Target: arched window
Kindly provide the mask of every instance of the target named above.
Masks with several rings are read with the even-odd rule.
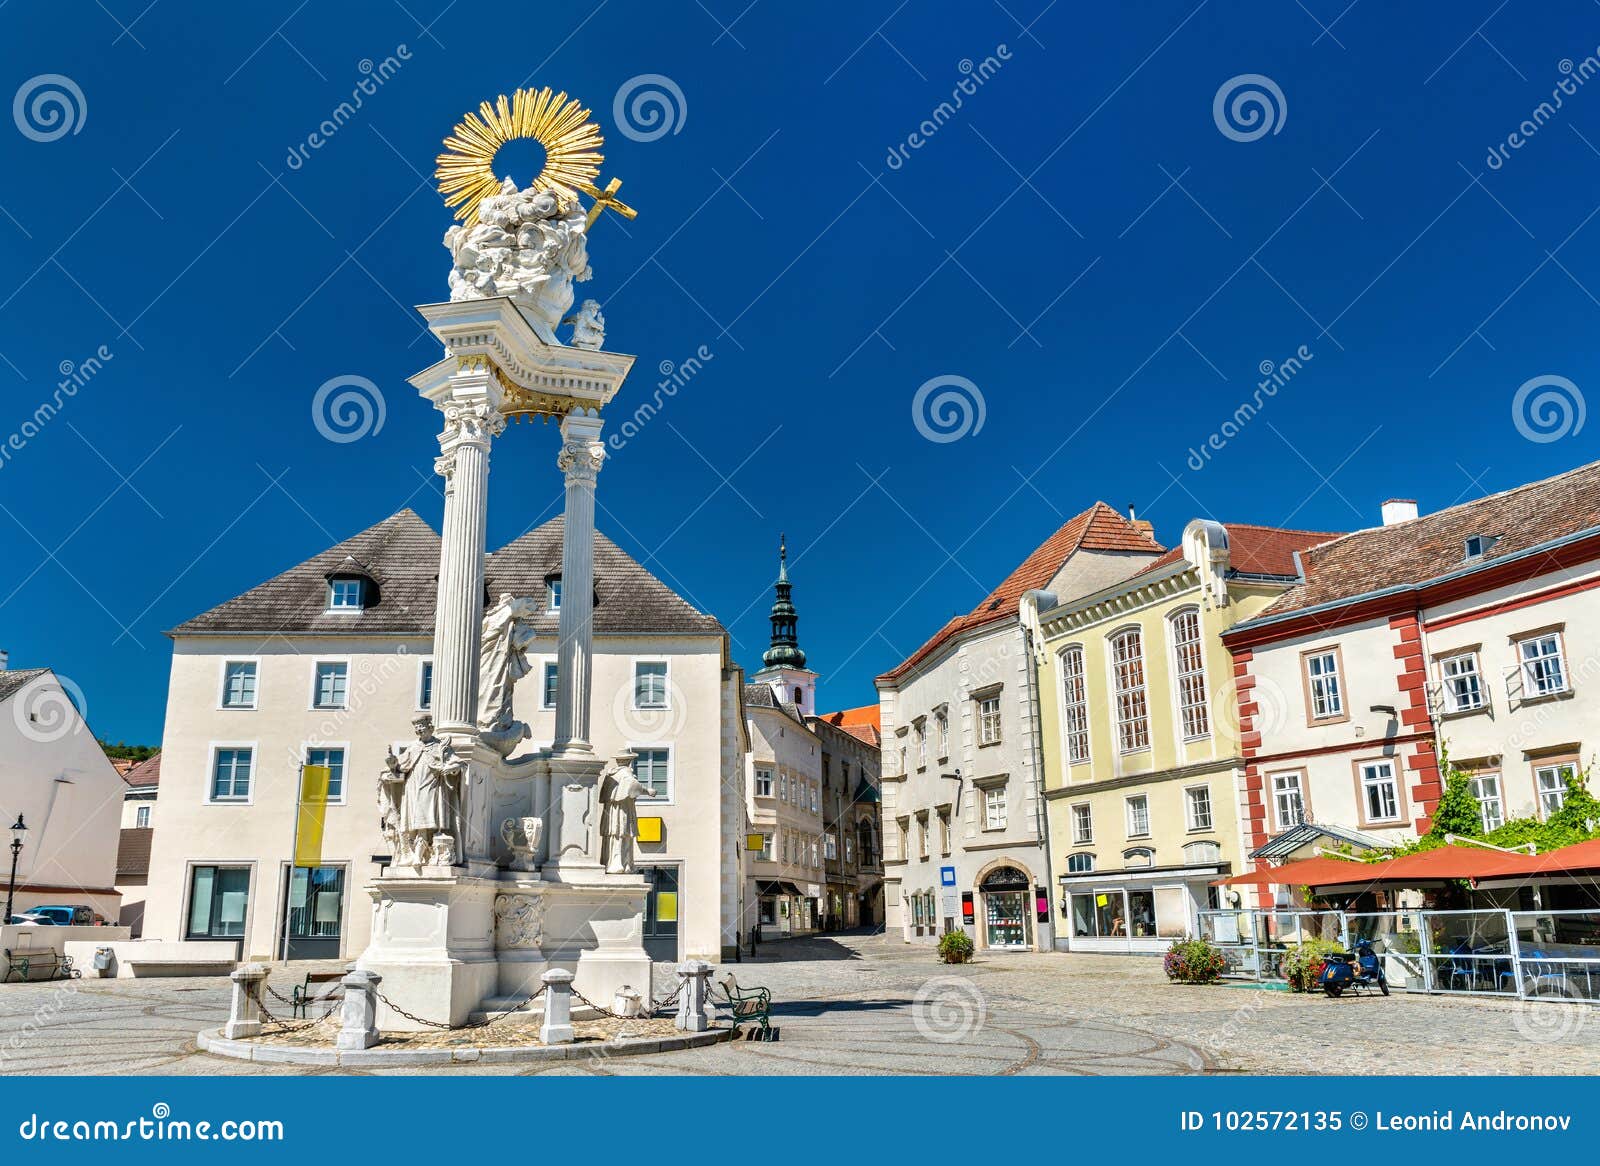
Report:
[[[1154,851],[1149,848],[1140,847],[1127,850],[1123,852],[1124,866],[1129,867],[1147,867],[1153,864]]]
[[[1173,648],[1177,693],[1182,733],[1186,740],[1202,738],[1210,733],[1204,657],[1199,614],[1193,607],[1172,614],[1169,623]]]
[[[1070,645],[1061,652],[1060,657],[1063,691],[1063,727],[1065,751],[1069,764],[1077,764],[1089,761],[1088,709],[1085,679],[1084,651],[1082,645]]]
[[[1185,865],[1201,865],[1217,863],[1221,861],[1221,848],[1219,843],[1212,841],[1198,841],[1187,844],[1183,847]]]
[[[1124,754],[1149,748],[1149,730],[1145,672],[1141,630],[1135,626],[1116,633],[1111,639],[1116,723],[1119,748]]]
[[[1095,855],[1088,852],[1079,852],[1068,855],[1066,865],[1067,873],[1071,874],[1092,872],[1095,868]]]

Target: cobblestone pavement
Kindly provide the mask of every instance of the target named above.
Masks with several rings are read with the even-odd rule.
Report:
[[[602,1057],[550,1066],[451,1066],[442,1073],[733,1074],[1179,1074],[1204,1072],[1454,1074],[1600,1073],[1600,1010],[1407,995],[1334,1000],[1245,987],[1168,985],[1154,958],[1045,954],[995,954],[955,969],[937,964],[929,950],[860,934],[767,944],[758,959],[727,967],[744,984],[770,987],[782,1039],[771,1043],[737,1041],[710,1049],[636,1057]],[[215,977],[0,985],[0,1073],[181,1074],[228,1075],[328,1071],[211,1058],[195,1049],[194,1034],[226,1019],[229,983]],[[280,968],[273,979],[283,989],[297,973]],[[665,967],[657,969],[657,988],[671,982]]]

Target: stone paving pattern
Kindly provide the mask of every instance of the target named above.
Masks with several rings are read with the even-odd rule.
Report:
[[[767,944],[758,959],[728,966],[742,984],[770,987],[782,1039],[771,1043],[736,1041],[706,1049],[630,1057],[596,1056],[559,1064],[380,1069],[369,1073],[489,1073],[626,1075],[849,1074],[1111,1075],[1228,1072],[1280,1074],[1600,1074],[1600,1010],[1545,1011],[1554,1006],[1414,995],[1333,999],[1251,988],[1169,985],[1155,958],[1051,954],[994,954],[960,968],[938,965],[930,950],[859,933]],[[225,1021],[230,986],[226,978],[71,981],[0,985],[0,1073],[234,1075],[333,1071],[225,1060],[196,1051],[195,1033]],[[273,982],[283,991],[308,965],[274,971]],[[1532,1016],[1556,1040],[1542,1042],[1524,1035]],[[669,968],[657,967],[657,990],[671,984]]]

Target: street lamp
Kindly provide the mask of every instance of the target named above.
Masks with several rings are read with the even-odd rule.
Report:
[[[11,868],[6,907],[5,922],[9,925],[13,913],[18,861],[23,845],[23,836],[27,830],[22,813],[19,813],[17,820],[10,828],[12,839],[10,846],[11,856]]]

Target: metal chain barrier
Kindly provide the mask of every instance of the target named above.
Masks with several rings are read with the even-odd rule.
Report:
[[[425,1027],[442,1031],[467,1031],[487,1028],[524,1009],[545,992],[548,987],[542,984],[540,988],[511,1008],[496,1016],[456,1025],[420,1017],[400,1007],[374,988],[375,997],[387,1006],[390,1010],[404,1018]]]
[[[258,988],[266,987],[268,993],[278,1000],[292,1005],[293,1001],[284,997],[264,981],[259,985],[253,985],[250,990],[250,995],[259,1010],[264,1021],[275,1026],[275,1033],[285,1033],[303,1030],[319,1024],[333,1014],[342,1004],[342,994],[328,997],[319,997],[318,1001],[326,999],[330,1001],[330,1006],[320,1015],[300,1021],[289,1021],[274,1015],[261,998]]]

